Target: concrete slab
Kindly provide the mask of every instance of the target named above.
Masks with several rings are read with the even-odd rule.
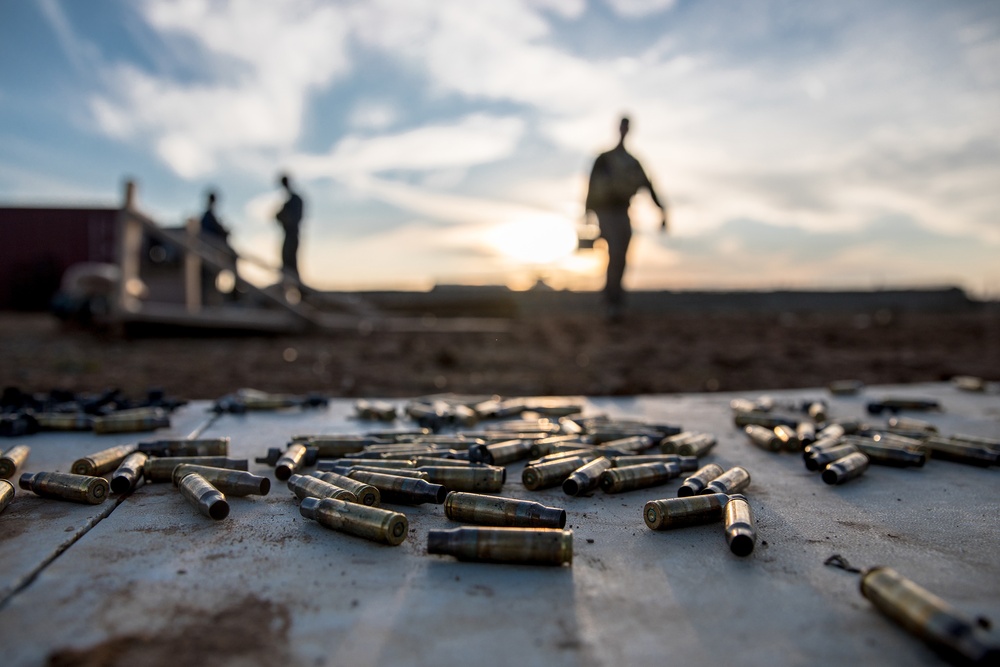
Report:
[[[454,526],[434,504],[405,509],[412,533],[400,547],[385,547],[331,531],[300,517],[293,496],[278,482],[266,498],[232,498],[230,518],[216,523],[198,514],[169,485],[141,487],[0,608],[0,638],[6,665],[38,664],[53,656],[95,659],[107,664],[173,664],[197,659],[230,664],[495,664],[502,665],[673,664],[718,661],[744,665],[843,663],[939,665],[933,653],[882,616],[858,592],[858,576],[822,565],[835,552],[859,567],[887,564],[971,614],[1000,618],[1000,558],[996,554],[1000,512],[999,472],[935,460],[918,470],[872,467],[866,475],[841,487],[829,487],[803,468],[800,456],[770,454],[752,447],[732,424],[728,394],[590,398],[587,410],[675,423],[716,434],[720,441],[712,461],[747,466],[754,478],[747,494],[756,514],[761,540],[754,554],[742,560],[729,553],[719,524],[659,533],[646,529],[640,514],[645,500],[676,495],[677,481],[658,489],[571,499],[557,489],[530,493],[519,482],[523,464],[511,465],[503,494],[566,507],[574,534],[575,564],[560,568],[464,563],[424,554],[427,530]],[[947,430],[1000,438],[1000,399],[960,393],[945,384],[869,388],[862,397],[832,399],[822,390],[770,392],[774,397],[826,397],[834,417],[863,416],[864,401],[887,394],[937,398],[946,412],[923,416]],[[210,425],[204,436],[230,435],[234,455],[251,457],[284,443],[293,432],[366,431],[367,424],[349,420],[351,401],[335,401],[328,410],[227,416]]]
[[[1,537],[0,542],[0,605],[14,591],[31,579],[43,565],[66,549],[84,533],[113,511],[118,499],[114,496],[101,505],[87,505],[42,498],[18,488],[14,500],[0,516]],[[0,448],[5,450],[17,444],[30,445],[31,452],[24,466],[11,480],[17,487],[17,479],[22,472],[70,472],[74,460],[112,446],[156,438],[182,438],[203,427],[213,418],[204,404],[183,406],[171,416],[171,428],[143,434],[111,434],[98,436],[91,433],[42,433],[22,438],[0,440]]]

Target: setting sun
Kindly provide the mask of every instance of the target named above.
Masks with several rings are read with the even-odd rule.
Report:
[[[506,258],[522,264],[547,264],[559,261],[571,255],[575,250],[577,241],[573,227],[569,222],[558,218],[536,218],[511,221],[497,225],[487,233],[487,243]]]

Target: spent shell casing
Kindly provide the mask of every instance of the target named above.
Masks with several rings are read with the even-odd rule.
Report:
[[[717,440],[715,436],[707,433],[700,433],[687,441],[679,444],[676,449],[676,453],[683,456],[687,456],[702,457],[708,454],[717,444]]]
[[[690,431],[682,431],[682,432],[662,439],[659,444],[659,449],[662,454],[677,454],[677,447],[687,441],[695,437],[697,434]]]
[[[822,451],[837,447],[844,443],[844,435],[838,435],[836,436],[824,437],[819,439],[803,448],[802,453],[805,459]]]
[[[804,446],[808,445],[816,441],[816,430],[815,425],[807,421],[803,421],[798,424],[796,428],[796,435],[801,445]]]
[[[744,431],[751,443],[762,449],[774,452],[779,451],[783,448],[783,444],[780,438],[776,434],[776,430],[755,424],[750,424],[744,427]]]
[[[0,458],[0,478],[8,479],[14,476],[19,468],[23,466],[30,453],[30,446],[26,445],[16,445],[5,452]]]
[[[715,478],[709,482],[701,493],[703,494],[712,493],[736,494],[746,489],[751,484],[751,477],[749,472],[744,468],[740,466],[734,466]]]
[[[192,473],[184,476],[179,480],[178,487],[181,493],[188,502],[198,509],[200,513],[215,520],[225,519],[229,514],[229,505],[223,493],[216,488],[198,473]]]
[[[692,457],[682,456],[675,454],[649,454],[645,455],[617,456],[609,457],[612,467],[616,467],[648,463],[673,463],[679,466],[682,471],[694,471],[699,467],[697,457]]]
[[[897,446],[892,444],[876,441],[870,438],[854,437],[848,442],[856,447],[859,451],[867,456],[872,464],[896,467],[921,467],[926,463],[927,455],[926,450]]]
[[[279,480],[284,481],[289,479],[291,475],[303,467],[308,451],[306,445],[299,443],[291,443],[276,463],[275,468],[275,477]]]
[[[311,497],[320,498],[334,498],[348,502],[357,503],[359,498],[352,492],[316,477],[296,474],[291,474],[287,481],[288,488],[300,499]]]
[[[612,461],[605,457],[599,457],[573,471],[567,479],[562,484],[563,491],[567,494],[573,496],[585,495],[596,490],[600,483],[602,474],[613,466]]]
[[[608,456],[602,452],[604,451],[597,448],[580,448],[561,452],[554,452],[530,461],[529,465],[537,465],[563,459],[578,457],[584,460],[591,460],[603,455]]]
[[[791,418],[765,412],[756,411],[750,412],[738,412],[734,414],[734,422],[736,426],[742,428],[750,424],[754,424],[771,428],[781,424],[788,425],[793,427],[797,426],[798,420]]]
[[[168,439],[139,442],[136,450],[151,456],[163,457],[176,456],[227,456],[229,452],[230,437],[220,437],[218,438],[196,439]]]
[[[744,557],[752,553],[757,540],[756,527],[752,509],[744,495],[737,494],[729,497],[729,501],[725,504],[724,517],[725,533],[728,544],[733,554]]]
[[[252,474],[246,471],[191,464],[181,464],[174,469],[172,477],[174,486],[178,486],[180,481],[185,475],[195,473],[199,474],[211,484],[225,494],[240,497],[251,495],[268,495],[271,484],[269,478]]]
[[[448,492],[444,486],[423,480],[396,476],[389,474],[366,471],[353,470],[347,475],[352,478],[369,484],[379,489],[382,502],[393,504],[417,505],[429,502],[442,505]]]
[[[987,447],[947,439],[936,436],[925,439],[922,444],[933,458],[983,467],[994,465],[1000,465],[1000,451]]]
[[[798,426],[794,428],[786,425],[779,425],[773,428],[774,435],[780,442],[780,448],[785,451],[792,452],[798,452],[802,450],[803,444],[799,436]]]
[[[954,434],[949,437],[950,441],[954,442],[981,446],[996,451],[1000,451],[1000,439],[990,438],[965,434]]]
[[[531,441],[518,439],[486,445],[470,445],[469,450],[469,461],[487,463],[493,465],[504,465],[530,457]]]
[[[827,407],[825,403],[821,401],[816,401],[809,404],[806,409],[807,413],[815,422],[820,423],[827,421]]]
[[[606,441],[600,444],[603,448],[618,450],[627,453],[640,453],[645,451],[657,444],[657,440],[647,435],[635,435],[629,437]]]
[[[441,467],[439,466],[458,467],[468,467],[474,465],[484,465],[482,464],[475,464],[467,460],[463,460],[447,458],[440,458],[432,456],[416,456],[410,460],[412,467],[430,466]]]
[[[180,464],[192,464],[246,471],[249,467],[249,461],[245,459],[235,459],[218,456],[196,456],[192,457],[149,457],[144,466],[143,471],[145,482],[167,482],[172,481],[174,469]]]
[[[859,451],[855,451],[826,465],[822,473],[822,480],[829,485],[842,484],[863,474],[868,468],[869,464],[869,460],[867,456]]]
[[[36,413],[34,417],[38,425],[40,430],[51,431],[89,431],[93,430],[94,416],[83,413],[50,413]]]
[[[852,444],[844,442],[837,446],[826,449],[815,451],[804,459],[806,470],[815,471],[822,470],[830,463],[853,453],[858,452],[858,449]]]
[[[827,389],[831,394],[844,396],[847,395],[854,395],[862,391],[865,386],[864,382],[857,380],[841,380],[828,383]]]
[[[481,561],[485,562],[560,565],[572,563],[572,530],[538,528],[486,527],[467,526],[444,530],[432,530],[428,532],[427,550],[429,554],[450,555],[464,561]]]
[[[411,469],[415,468],[415,464],[414,460],[393,460],[371,459],[340,458],[342,459],[324,460],[317,461],[316,469],[322,471],[330,471],[336,468],[363,466],[371,468],[402,469]]]
[[[860,591],[877,609],[951,661],[969,664],[994,665],[1000,660],[1000,649],[981,636],[976,623],[942,599],[888,567],[876,567],[868,570],[861,576]]]
[[[331,498],[322,499],[310,497],[302,500],[299,507],[300,513],[303,517],[315,520],[326,528],[394,546],[401,544],[406,538],[409,529],[407,517],[400,513],[358,503],[351,503]]]
[[[147,411],[139,412],[140,408],[125,414],[112,414],[105,417],[98,417],[93,419],[93,432],[99,434],[126,433],[151,431],[160,428],[169,428],[171,419],[160,408],[152,408]]]
[[[536,490],[561,485],[569,475],[585,464],[584,459],[577,457],[571,457],[542,463],[529,465],[524,468],[522,474],[522,482],[527,489]]]
[[[334,468],[327,471],[342,475],[347,475],[352,471],[363,471],[383,473],[401,477],[405,477],[430,481],[429,475],[425,472],[416,470],[415,468],[385,468],[363,465]]]
[[[0,514],[11,503],[15,495],[16,490],[13,483],[6,479],[0,478]]]
[[[867,411],[871,414],[880,414],[885,411],[895,413],[901,411],[921,411],[923,412],[941,409],[940,404],[937,400],[929,399],[921,399],[898,397],[891,397],[878,401],[869,402],[866,406]]]
[[[373,486],[338,473],[326,471],[317,471],[311,474],[317,478],[341,488],[349,491],[355,495],[357,502],[365,505],[377,507],[381,504],[381,495],[378,489]]]
[[[888,426],[890,431],[916,432],[922,432],[926,434],[938,433],[939,429],[935,424],[927,421],[909,417],[893,416],[887,420]]]
[[[729,500],[729,495],[721,493],[652,500],[647,502],[644,507],[643,512],[644,521],[651,530],[665,530],[720,521],[723,517],[725,507]]]
[[[450,491],[477,492],[496,492],[501,490],[506,478],[506,471],[504,467],[484,465],[477,465],[464,467],[440,466],[419,466],[416,470],[427,474],[430,482],[436,484],[440,484]]]
[[[582,441],[579,435],[571,434],[563,435],[551,436],[531,441],[530,458],[537,458],[558,451],[564,451],[570,448],[579,447]]]
[[[721,475],[724,471],[722,467],[715,463],[710,463],[698,469],[693,475],[686,478],[678,490],[678,497],[688,497],[700,494],[705,488],[710,481]]]
[[[602,490],[607,493],[618,493],[660,485],[680,475],[680,469],[676,464],[664,463],[649,463],[611,468],[603,472],[600,478],[599,483]]]
[[[38,472],[34,473],[23,473],[19,479],[19,486],[23,489],[28,490],[42,497],[55,498],[94,505],[103,503],[109,495],[109,484],[103,477],[87,476],[69,473],[51,472]]]
[[[546,506],[536,502],[472,493],[452,492],[447,495],[444,505],[445,514],[450,520],[483,525],[515,527],[562,528],[566,525],[566,513],[564,509]]]
[[[137,451],[128,455],[119,465],[112,476],[110,483],[110,489],[113,494],[122,494],[132,490],[142,476],[148,457],[145,453]]]
[[[95,476],[116,469],[127,456],[136,450],[136,444],[125,444],[111,447],[78,459],[72,465],[71,470],[74,474]]]
[[[384,401],[371,401],[363,399],[356,400],[354,407],[356,414],[359,419],[368,420],[393,421],[397,416],[396,406],[391,403]]]

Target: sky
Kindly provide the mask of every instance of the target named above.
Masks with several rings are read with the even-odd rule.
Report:
[[[209,187],[220,193],[218,212],[239,251],[279,264],[281,232],[273,217],[283,198],[275,177],[286,170],[307,204],[299,261],[304,282],[325,290],[426,289],[436,284],[503,284],[522,290],[541,278],[554,288],[600,289],[606,257],[600,250],[575,251],[589,171],[596,155],[615,146],[620,116],[633,119],[627,144],[670,207],[671,233],[660,235],[658,211],[644,192],[632,201],[633,238],[625,284],[630,289],[832,289],[959,285],[975,296],[997,298],[1000,289],[1000,2],[985,1],[845,0],[839,2],[646,0],[406,0],[321,1],[93,0],[89,2],[0,0],[0,205],[120,205],[125,179],[137,181],[140,208],[170,227],[200,213]]]

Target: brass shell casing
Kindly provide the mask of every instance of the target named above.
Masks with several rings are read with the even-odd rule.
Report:
[[[406,538],[409,530],[407,517],[400,513],[356,503],[351,503],[330,498],[304,498],[300,504],[300,514],[307,518],[313,519],[325,527],[374,541],[381,542],[394,546],[401,544]]]
[[[167,439],[152,441],[146,441],[138,443],[137,450],[151,456],[163,457],[178,456],[227,456],[229,452],[230,437],[221,437],[219,438],[195,439]]]
[[[573,471],[563,483],[562,488],[567,495],[578,496],[592,492],[599,486],[602,474],[613,466],[612,461],[605,457],[599,457]]]
[[[708,483],[720,475],[724,472],[723,468],[719,465],[715,463],[710,463],[698,469],[693,475],[686,478],[682,485],[678,490],[678,497],[687,497],[697,495],[702,492]]]
[[[573,552],[572,543],[572,531],[557,529],[460,527],[446,530],[432,530],[428,532],[427,550],[429,554],[442,554],[454,556],[460,560],[475,561],[553,565],[571,564]]]
[[[308,451],[306,445],[299,443],[293,443],[288,446],[286,450],[278,460],[275,465],[275,477],[279,480],[284,481],[289,479],[291,475],[300,469],[303,465]]]
[[[364,505],[376,507],[380,506],[381,502],[381,495],[378,489],[371,485],[335,472],[322,471],[318,471],[311,474],[324,481],[351,492],[355,495],[356,501]]]
[[[760,448],[765,450],[774,452],[779,451],[783,448],[783,443],[776,433],[775,429],[769,428],[755,424],[749,424],[743,429],[751,443]]]
[[[19,485],[22,489],[29,490],[42,497],[55,498],[87,504],[101,504],[106,500],[109,494],[109,483],[101,477],[79,475],[70,473],[50,472],[37,472],[35,473],[23,473],[19,479]]]
[[[224,494],[217,489],[198,473],[190,473],[179,480],[178,487],[181,493],[190,504],[197,508],[200,513],[215,520],[225,519],[229,513],[229,506]]]
[[[380,492],[382,502],[393,504],[401,504],[414,505],[429,502],[440,504],[444,502],[447,492],[444,486],[428,482],[424,480],[402,477],[387,474],[356,470],[350,472],[348,476],[376,487]]]
[[[119,494],[125,493],[132,490],[142,476],[148,457],[145,453],[137,451],[128,455],[119,465],[112,476],[110,483],[110,488],[112,493]]]
[[[750,473],[744,468],[740,466],[735,466],[727,470],[707,484],[701,494],[716,493],[733,494],[740,493],[750,485],[751,481]]]
[[[660,485],[680,475],[679,465],[669,463],[649,463],[608,469],[601,476],[599,483],[603,491],[607,493],[618,493]]]
[[[687,456],[702,457],[708,454],[717,444],[717,439],[711,434],[704,433],[695,435],[693,438],[679,444],[676,449],[676,453],[683,456]]]
[[[114,414],[104,417],[98,417],[93,420],[93,433],[102,434],[121,433],[150,431],[170,426],[170,419],[162,409],[156,408],[137,408],[137,409]]]
[[[311,497],[320,498],[333,498],[347,502],[356,503],[358,499],[355,493],[318,478],[304,475],[292,474],[287,481],[288,488],[300,499]]]
[[[0,478],[0,514],[11,503],[15,495],[16,491],[14,484],[8,480]]]
[[[71,470],[74,474],[95,476],[103,474],[117,468],[128,455],[136,451],[136,444],[125,444],[108,448],[81,458],[75,461],[72,465]]]
[[[527,465],[522,472],[522,481],[525,487],[532,491],[560,485],[576,470],[585,465],[585,461],[578,457],[571,457],[538,464]]]
[[[425,466],[418,467],[416,471],[426,473],[431,483],[440,484],[450,491],[479,492],[497,492],[501,490],[506,478],[506,471],[504,467],[485,465],[478,465],[461,467],[447,466]]]
[[[470,461],[487,463],[493,465],[503,465],[530,457],[531,441],[518,439],[486,445],[474,445],[469,447],[469,455]]]
[[[52,431],[89,431],[93,430],[94,422],[94,416],[83,413],[36,413],[34,417],[38,424],[41,430]]]
[[[564,509],[546,506],[536,502],[472,493],[452,492],[447,495],[444,505],[445,516],[454,521],[484,525],[514,527],[563,528],[566,523],[566,513]]]
[[[239,497],[250,495],[268,495],[271,483],[269,478],[252,474],[246,471],[191,464],[180,464],[173,470],[172,479],[174,486],[179,486],[180,480],[188,474],[197,473],[224,494]]]
[[[828,464],[822,473],[822,479],[826,484],[837,485],[842,484],[863,474],[869,468],[869,460],[867,456],[859,451],[856,451],[847,455]]]
[[[30,446],[26,445],[16,445],[5,452],[0,458],[0,478],[8,479],[14,476],[19,468],[23,466],[30,453]]]
[[[715,493],[688,497],[651,500],[646,503],[643,510],[643,518],[648,527],[653,530],[665,530],[714,522],[722,519],[725,507],[729,500],[729,496],[721,493]]]
[[[724,517],[725,531],[727,542],[733,554],[744,557],[753,552],[757,539],[756,526],[752,510],[746,498],[742,495],[732,495],[726,504],[724,510]]]
[[[165,482],[172,481],[174,471],[177,466],[183,464],[191,464],[245,471],[249,469],[249,461],[245,459],[235,459],[224,457],[210,456],[198,457],[149,457],[144,466],[143,473],[146,482]]]

